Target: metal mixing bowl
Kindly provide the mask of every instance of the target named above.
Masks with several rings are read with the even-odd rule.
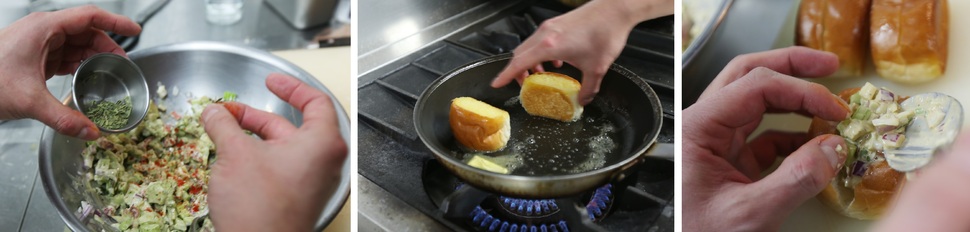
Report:
[[[302,121],[301,113],[271,93],[264,84],[268,74],[275,72],[291,75],[332,96],[331,92],[312,76],[294,65],[266,52],[249,48],[210,42],[192,42],[151,48],[130,53],[128,57],[140,67],[148,83],[152,99],[158,100],[155,91],[161,81],[169,90],[170,96],[164,101],[169,111],[186,112],[190,107],[186,100],[193,96],[221,97],[224,91],[238,92],[238,101],[254,107],[281,115],[299,126]],[[101,208],[98,198],[87,186],[83,179],[81,153],[85,141],[59,134],[49,127],[44,130],[40,144],[39,169],[46,194],[68,227],[75,231],[114,231],[111,227],[91,220],[93,214],[86,217],[74,214],[80,206],[80,201],[94,202],[95,209]],[[343,165],[341,181],[335,190],[324,197],[328,199],[316,227],[317,232],[330,223],[342,207],[349,193],[350,161],[349,157]],[[340,132],[345,141],[349,141],[350,129],[349,119],[340,104],[332,97],[336,112],[339,116]],[[174,87],[179,87],[179,96],[172,96]],[[72,101],[69,97],[64,103],[70,106]]]

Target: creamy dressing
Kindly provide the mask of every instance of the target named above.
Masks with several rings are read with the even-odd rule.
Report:
[[[962,121],[962,108],[958,101],[948,96],[937,93],[929,93],[915,96],[902,103],[901,107],[906,110],[914,112],[914,118],[907,128],[907,133],[909,137],[904,145],[897,150],[886,151],[885,154],[892,168],[902,171],[911,171],[928,163],[932,157],[937,148],[950,144],[958,132]]]
[[[913,131],[909,133],[913,135],[907,142],[906,146],[931,147],[937,147],[941,145],[945,145],[948,141],[947,139],[941,139],[949,135],[944,134],[939,134],[946,132],[945,127],[944,118],[946,114],[944,110],[949,108],[952,102],[949,98],[930,97],[926,98],[913,99],[913,102],[905,104],[904,108],[910,108],[915,112]],[[954,135],[948,137],[956,136]]]

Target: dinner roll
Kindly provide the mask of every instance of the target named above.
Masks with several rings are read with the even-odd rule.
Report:
[[[460,97],[453,100],[450,108],[449,117],[452,132],[459,143],[474,150],[483,151],[487,152],[500,150],[504,148],[510,137],[511,131],[510,117],[507,111],[500,109],[478,100],[470,97]]]
[[[523,83],[520,93],[520,98],[522,106],[530,115],[539,116],[566,122],[575,121],[580,118],[583,111],[583,106],[578,103],[577,96],[581,87],[580,83],[575,79],[566,75],[550,72],[540,72],[527,76]]]

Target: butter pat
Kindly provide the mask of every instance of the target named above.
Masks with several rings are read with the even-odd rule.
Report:
[[[480,169],[496,173],[505,174],[509,174],[508,168],[503,165],[498,164],[493,161],[479,155],[475,155],[466,163],[470,166]]]

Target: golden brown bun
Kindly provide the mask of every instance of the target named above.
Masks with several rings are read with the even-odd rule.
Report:
[[[831,52],[838,56],[840,65],[838,71],[831,76],[860,76],[863,72],[869,41],[869,23],[868,25],[870,1],[866,0],[851,1],[841,0],[802,0],[797,18],[796,45],[803,46],[819,50]]]
[[[840,175],[831,181],[827,187],[817,197],[820,201],[846,216],[858,219],[874,219],[879,218],[894,198],[896,192],[901,188],[905,181],[904,175],[888,166],[885,160],[871,164],[862,177],[862,181],[852,189],[845,187],[843,177],[844,170],[839,171]],[[816,117],[812,121],[809,131],[810,135],[814,137],[824,134],[836,134],[836,124]],[[850,95],[858,92],[861,88],[852,88],[843,91],[838,95],[848,103]],[[897,101],[903,101],[906,97],[902,97]]]
[[[530,75],[524,79],[520,94],[520,98],[523,108],[531,115],[544,117],[558,120],[566,122],[574,121],[580,118],[583,108],[578,102],[577,96],[581,86],[578,81],[568,76],[562,74],[550,72],[540,72]]]
[[[494,151],[501,150],[506,144],[510,137],[510,117],[508,112],[485,103],[470,97],[460,97],[452,100],[449,115],[449,120],[453,134],[460,144],[472,149],[482,151]]]
[[[949,19],[947,0],[909,0],[905,1],[883,0],[873,0],[871,11],[871,50],[874,63],[880,76],[887,79],[903,83],[920,83],[935,79],[945,73],[947,57]]]
[[[892,169],[885,160],[871,164],[862,178],[862,181],[852,189],[844,187],[843,183],[841,178],[837,178],[830,183],[817,197],[820,201],[844,215],[858,219],[877,219],[883,214],[895,197],[897,191],[901,188],[905,181],[904,175],[901,173]]]

